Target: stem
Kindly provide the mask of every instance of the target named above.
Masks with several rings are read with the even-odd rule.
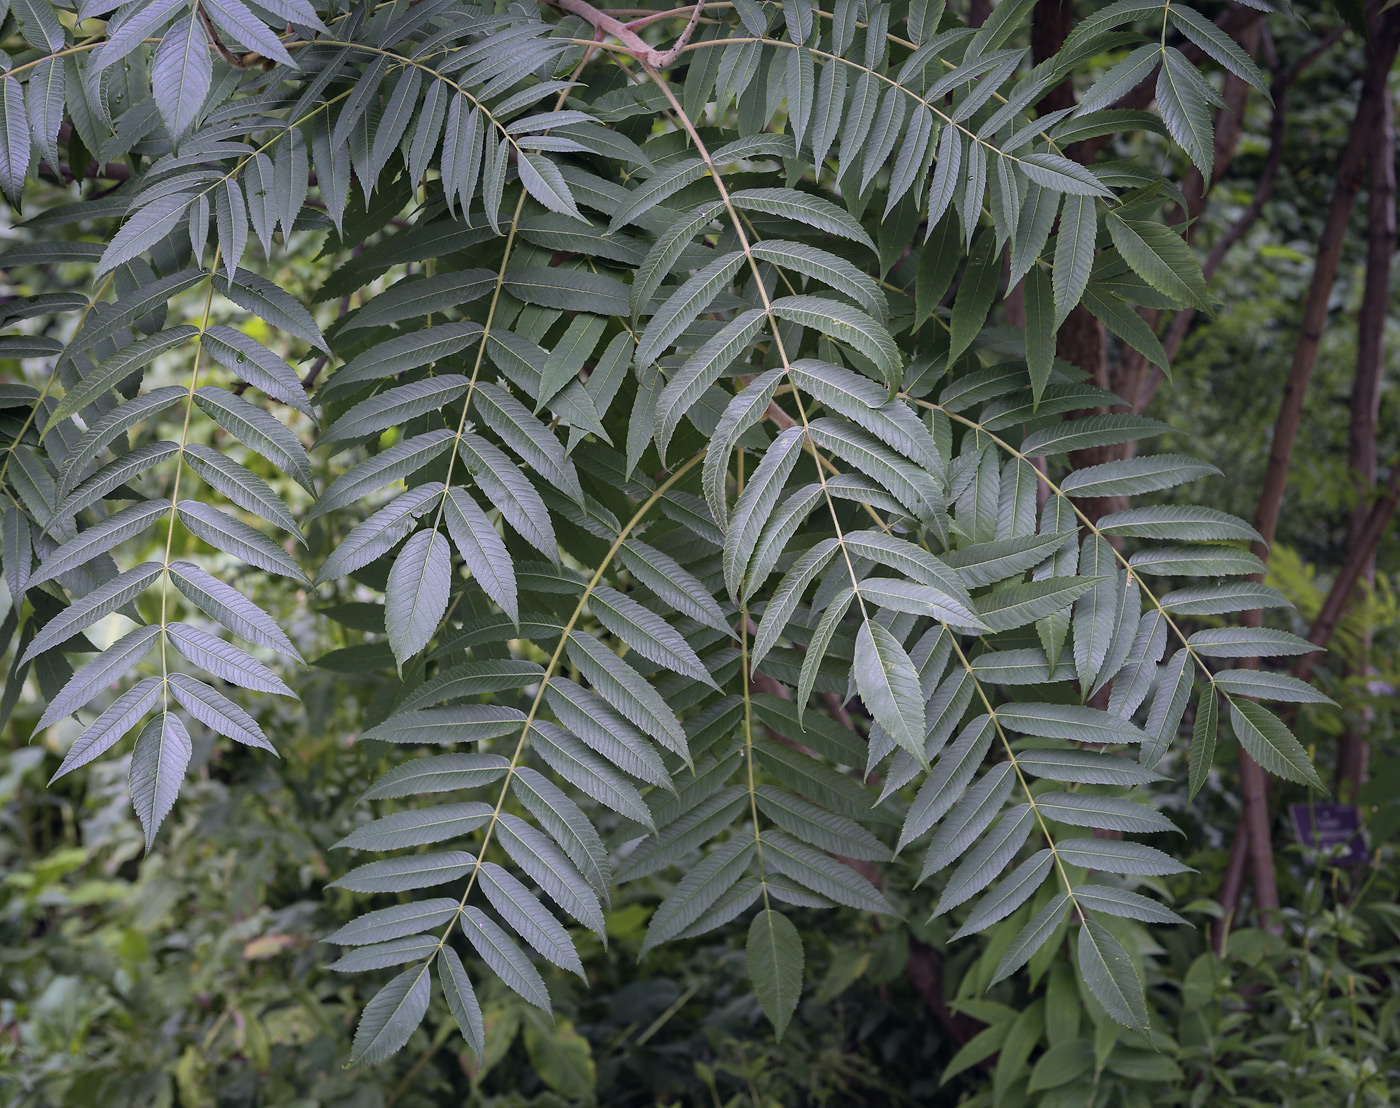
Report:
[[[490,845],[513,778],[519,768],[531,728],[572,633],[592,592],[630,534],[660,499],[692,469],[702,461],[706,452],[702,450],[677,469],[652,492],[620,531],[587,584],[562,632],[532,701],[505,775],[495,807],[485,829],[482,843],[466,887],[460,899],[454,918],[462,912],[474,886],[485,854]],[[438,944],[438,950],[446,944],[452,925],[450,921]]]

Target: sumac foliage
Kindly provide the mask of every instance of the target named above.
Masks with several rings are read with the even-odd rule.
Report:
[[[604,907],[624,882],[660,889],[645,945],[744,927],[754,992],[780,1034],[800,997],[804,960],[792,907],[953,916],[962,935],[996,928],[979,971],[986,985],[1065,945],[1092,997],[1124,1026],[1151,1025],[1142,978],[1113,920],[1178,921],[1141,880],[1184,868],[1134,835],[1172,829],[1144,795],[1167,749],[1191,727],[1191,789],[1204,782],[1222,722],[1269,772],[1316,784],[1306,752],[1265,702],[1319,699],[1306,684],[1236,662],[1312,649],[1289,633],[1231,626],[1230,614],[1285,602],[1253,576],[1252,528],[1219,510],[1129,502],[1214,473],[1192,457],[1147,450],[1164,425],[1134,414],[1056,354],[1056,330],[1087,310],[1121,343],[1166,369],[1161,343],[1136,308],[1211,308],[1204,279],[1172,216],[1180,193],[1157,167],[1181,152],[1209,176],[1217,66],[1258,87],[1262,77],[1233,40],[1188,6],[1118,0],[1083,18],[1052,57],[1031,64],[1027,0],[1003,0],[977,28],[933,2],[747,0],[611,15],[578,0],[545,7],[439,0],[320,7],[309,0],[10,0],[0,87],[0,185],[25,219],[25,241],[6,253],[4,365],[24,367],[0,387],[6,640],[16,642],[3,710],[32,675],[49,703],[41,727],[75,714],[83,726],[55,775],[130,749],[130,792],[150,844],[175,802],[195,744],[210,732],[274,757],[249,702],[291,692],[280,675],[306,651],[264,611],[272,590],[292,588],[346,634],[314,645],[314,660],[351,680],[381,682],[358,739],[386,752],[336,885],[366,898],[337,932],[338,970],[389,974],[360,1021],[352,1057],[371,1064],[401,1048],[432,1005],[444,1003],[478,1053],[486,1034],[473,983],[487,973],[547,1011],[546,963],[583,976],[576,927],[605,935]],[[1036,107],[1093,59],[1105,70],[1070,109]],[[1155,112],[1119,105],[1143,80],[1155,80]]]

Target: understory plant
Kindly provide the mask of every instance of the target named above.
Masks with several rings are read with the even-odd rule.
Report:
[[[444,1005],[479,1058],[491,1051],[476,989],[489,976],[548,1014],[552,1001],[539,962],[579,975],[616,891],[641,881],[657,893],[640,952],[723,928],[744,929],[751,989],[781,1037],[803,992],[804,947],[792,913],[817,908],[950,921],[953,938],[988,933],[963,988],[970,997],[1025,968],[1152,1048],[1141,923],[1179,924],[1158,880],[1183,871],[1173,823],[1146,800],[1163,767],[1186,767],[1192,796],[1207,782],[1221,724],[1270,773],[1321,788],[1305,750],[1266,701],[1321,701],[1307,683],[1244,662],[1314,649],[1289,631],[1232,625],[1232,614],[1287,604],[1259,575],[1253,527],[1212,508],[1130,502],[1215,473],[1191,456],[1146,450],[1167,426],[1134,413],[1056,353],[1056,331],[1078,312],[1164,370],[1166,353],[1137,308],[1210,310],[1210,295],[1176,216],[1182,195],[1161,167],[1182,156],[1210,176],[1216,74],[1266,83],[1236,42],[1190,6],[1121,0],[1092,12],[1045,58],[1025,45],[1030,0],[1003,0],[977,28],[938,2],[747,0],[608,12],[589,4],[418,0],[319,6],[308,0],[9,0],[0,86],[0,185],[25,220],[6,272],[0,431],[9,713],[30,679],[48,702],[34,729],[71,737],[54,777],[129,750],[130,793],[150,850],[200,744],[241,743],[240,758],[296,757],[297,727],[268,736],[254,715],[304,657],[373,694],[352,737],[379,760],[359,825],[340,840],[338,970],[383,979],[361,1013],[351,1061],[375,1064],[402,1048],[435,1005]],[[1052,90],[1079,81],[1071,107],[1037,110]],[[1121,106],[1149,78],[1157,111]]]

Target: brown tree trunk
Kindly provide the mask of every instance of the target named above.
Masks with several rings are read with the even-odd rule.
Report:
[[[1059,53],[1073,25],[1073,0],[1037,0],[1032,15],[1031,38],[1032,62],[1037,65]],[[1066,79],[1049,90],[1036,106],[1040,115],[1074,106],[1075,99],[1072,81]]]
[[[1339,164],[1337,182],[1318,246],[1314,271],[1303,311],[1300,332],[1275,425],[1255,523],[1262,540],[1254,545],[1256,554],[1266,560],[1276,531],[1304,402],[1316,362],[1349,220],[1360,186],[1364,159],[1386,91],[1386,79],[1400,42],[1400,9],[1393,9],[1374,19],[1361,92],[1354,123]],[[1258,909],[1272,928],[1279,925],[1271,918],[1279,905],[1265,776],[1261,767],[1241,748],[1239,752],[1244,842]],[[1243,613],[1244,626],[1262,627],[1262,610]],[[1229,916],[1238,908],[1238,893],[1233,901],[1220,900]],[[1241,666],[1258,668],[1259,659],[1241,659]]]
[[[1387,532],[1400,500],[1400,456],[1392,462],[1391,476],[1386,488],[1370,507],[1365,522],[1353,543],[1349,544],[1347,557],[1336,575],[1309,633],[1308,640],[1321,648],[1326,648],[1366,566],[1371,565],[1380,542]],[[1242,894],[1248,838],[1243,823],[1237,829],[1220,887],[1219,901],[1225,910],[1224,915],[1212,924],[1212,944],[1217,953],[1223,953],[1224,943]],[[1298,656],[1291,674],[1299,680],[1308,681],[1321,654],[1319,651]]]
[[[1377,477],[1377,438],[1381,380],[1384,368],[1384,338],[1391,292],[1391,264],[1396,248],[1396,220],[1395,141],[1393,106],[1384,87],[1378,99],[1378,110],[1369,147],[1367,256],[1363,296],[1358,317],[1357,364],[1352,398],[1348,457],[1356,498],[1348,529],[1348,547],[1358,544],[1369,515]],[[1339,799],[1353,802],[1366,777],[1369,755],[1369,708],[1363,705],[1349,722],[1339,746],[1336,785]],[[1364,676],[1369,669],[1370,626],[1363,628],[1354,674]],[[1362,568],[1362,577],[1374,584],[1375,562],[1374,553]]]
[[[1263,538],[1263,544],[1256,544],[1256,553],[1267,558],[1267,547],[1275,535],[1305,399],[1316,362],[1351,213],[1361,186],[1364,159],[1384,109],[1386,79],[1400,43],[1400,10],[1392,9],[1381,16],[1371,40],[1361,94],[1353,126],[1339,164],[1337,181],[1324,228],[1318,243],[1315,268],[1303,311],[1299,334],[1274,431],[1256,519],[1256,528]]]

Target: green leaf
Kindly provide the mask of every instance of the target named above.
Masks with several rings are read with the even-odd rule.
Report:
[[[51,778],[51,782],[96,758],[116,744],[150,709],[160,697],[163,685],[159,678],[149,677],[141,680],[119,696],[75,739],[59,768]],[[147,757],[151,753],[148,744]]]
[[[498,779],[509,769],[509,762],[499,755],[473,753],[432,756],[413,760],[394,767],[379,777],[363,796],[367,799],[420,795],[471,788]]]
[[[1210,309],[1209,295],[1199,265],[1191,249],[1179,235],[1163,224],[1151,221],[1126,219],[1112,211],[1106,218],[1106,225],[1115,247],[1136,273],[1153,288],[1179,303],[1205,311]]]
[[[1041,793],[1037,798],[1037,807],[1045,818],[1073,826],[1085,826],[1099,829],[1147,833],[1178,830],[1173,823],[1148,806],[1126,798],[1079,793]]]
[[[867,246],[873,254],[878,252],[873,241],[855,219],[843,209],[830,201],[817,196],[786,188],[756,188],[734,191],[729,198],[737,208],[794,220],[819,230]],[[842,71],[842,66],[827,66],[826,70]],[[819,98],[818,116],[821,111]],[[814,120],[814,131],[818,127]]]
[[[649,828],[651,824],[650,813],[639,793],[615,767],[611,761],[595,755],[578,739],[565,729],[541,719],[533,724],[534,748],[556,774],[594,800],[626,818]]]
[[[1057,852],[1065,863],[1113,873],[1150,876],[1186,872],[1190,868],[1182,865],[1160,850],[1127,840],[1080,838],[1063,840],[1057,844]]]
[[[450,743],[481,741],[509,734],[518,729],[527,717],[517,709],[506,705],[478,703],[451,707],[399,712],[365,732],[365,737],[387,742],[410,744]]]
[[[1242,627],[1219,627],[1196,632],[1187,639],[1187,645],[1201,655],[1207,657],[1267,657],[1301,655],[1320,650],[1316,645],[1289,632],[1266,628]]]
[[[788,833],[822,849],[847,857],[877,861],[889,860],[889,852],[873,835],[851,819],[804,800],[788,790],[761,784],[756,791],[757,802],[760,809]]]
[[[1069,196],[1065,199],[1059,223],[1053,267],[1053,296],[1055,307],[1054,318],[1056,329],[1064,321],[1083,296],[1092,269],[1097,225],[1095,200],[1088,196]]]
[[[443,513],[448,533],[468,569],[486,594],[499,605],[514,622],[519,622],[518,592],[514,563],[503,541],[485,513],[463,488],[455,487],[448,490],[443,506]]]
[[[876,720],[897,743],[925,765],[924,738],[926,726],[920,682],[911,660],[898,640],[881,624],[865,619],[857,635],[854,675],[862,699]]]
[[[702,582],[668,555],[638,539],[628,539],[619,550],[620,560],[632,575],[659,598],[681,613],[726,635],[732,632],[723,611]]]
[[[520,767],[511,778],[512,789],[521,802],[559,845],[578,868],[595,892],[606,898],[611,885],[611,869],[606,851],[592,825],[574,801],[536,771],[528,767]]]
[[[193,535],[219,550],[233,555],[251,566],[300,581],[306,581],[305,574],[295,562],[279,545],[257,530],[213,507],[196,500],[183,499],[176,505],[180,520]]]
[[[662,761],[643,734],[616,713],[596,694],[562,677],[553,679],[547,693],[548,704],[562,725],[615,766],[637,778],[665,788],[670,788],[670,778]]]
[[[1010,703],[997,709],[997,718],[1003,726],[1018,733],[1100,744],[1139,743],[1145,739],[1143,731],[1125,719],[1097,709],[1075,705],[1047,703]]]
[[[194,193],[175,193],[156,198],[138,207],[111,240],[98,263],[94,274],[99,277],[145,252],[177,229],[185,218],[194,199]],[[6,81],[6,103],[8,116],[10,90],[18,90],[14,81]],[[24,104],[20,101],[17,116],[22,125]],[[19,195],[16,188],[12,195]]]
[[[527,476],[519,470],[499,448],[475,434],[466,433],[458,441],[458,449],[466,468],[490,501],[520,535],[557,564],[558,556],[557,543],[547,508]]]
[[[979,617],[986,626],[994,631],[1010,630],[1027,625],[1064,609],[1095,585],[1097,578],[1070,577],[1049,579],[1011,586],[997,590],[985,597],[975,598],[974,605]]]
[[[1163,490],[1207,476],[1219,474],[1219,470],[1208,464],[1187,456],[1172,454],[1161,454],[1114,460],[1077,469],[1067,475],[1059,485],[1064,493],[1078,497],[1092,497],[1130,495]],[[1114,513],[1106,519],[1112,519],[1120,513]],[[1159,507],[1147,511],[1161,511]]]
[[[461,910],[457,899],[442,897],[406,904],[399,904],[363,914],[326,937],[325,941],[342,946],[362,946],[426,932],[458,915]]]
[[[934,911],[935,916],[967,900],[981,891],[1000,874],[1022,847],[1036,823],[1035,814],[1029,805],[1018,805],[1003,815],[994,828],[978,841],[952,874]]]
[[[369,863],[356,867],[328,886],[364,893],[385,892],[401,892],[448,883],[466,875],[476,864],[475,857],[464,851],[445,852],[413,855]]]
[[[764,863],[808,890],[839,904],[860,910],[893,915],[894,910],[881,892],[869,881],[850,867],[780,831],[766,830],[762,835]]]
[[[165,626],[167,638],[179,653],[194,664],[230,683],[259,691],[295,698],[295,694],[269,669],[239,649],[194,626],[173,620]]]
[[[503,920],[535,950],[553,964],[569,970],[586,979],[580,959],[566,930],[532,893],[507,871],[494,863],[484,863],[480,866],[478,883],[487,899]]]
[[[598,316],[580,313],[574,317],[562,338],[556,343],[546,359],[541,372],[535,408],[536,412],[574,379],[592,354],[606,327],[606,321]]]
[[[1144,896],[1115,886],[1097,885],[1082,885],[1075,888],[1074,894],[1076,902],[1086,909],[1116,916],[1148,922],[1167,924],[1182,924],[1186,922],[1183,918]]]
[[[1063,749],[1059,750],[1033,750],[1019,754],[1017,759],[1019,767],[1034,776],[1065,782],[1129,786],[1147,783],[1162,779],[1158,773],[1126,758],[1084,750]]]
[[[783,578],[772,595],[753,640],[752,653],[752,664],[757,666],[777,642],[797,608],[807,587],[829,563],[836,552],[839,543],[833,538],[827,538],[802,554]]]
[[[1099,524],[1100,530],[1108,533],[1137,537],[1194,541],[1260,541],[1257,532],[1242,520],[1215,509],[1192,506],[1163,506],[1128,509],[1101,517]]]
[[[1244,749],[1267,771],[1277,776],[1306,785],[1323,793],[1327,791],[1304,748],[1277,716],[1256,703],[1227,696],[1232,728]]]
[[[504,812],[497,826],[497,833],[503,846],[512,859],[555,903],[606,941],[605,921],[599,902],[599,894],[594,891],[562,849],[543,833],[518,817]]]
[[[1195,67],[1175,47],[1161,50],[1161,64],[1156,87],[1156,98],[1163,119],[1172,137],[1186,152],[1209,186],[1214,166],[1214,132],[1210,109],[1213,92]]]
[[[1027,361],[1035,402],[1038,404],[1051,375],[1055,350],[1055,321],[1051,281],[1040,268],[1032,266],[1025,277],[1026,343]]]
[[[949,812],[930,843],[920,875],[920,881],[950,864],[971,847],[999,814],[1015,783],[1011,762],[1001,762],[991,768],[977,783],[967,790]]]
[[[123,607],[143,592],[160,576],[164,568],[160,562],[146,562],[116,576],[75,601],[43,626],[20,656],[21,665],[28,662],[91,626],[99,620]],[[8,525],[11,516],[21,518],[17,509],[11,508],[5,518]],[[24,590],[18,589],[11,595],[22,596]],[[7,571],[12,569],[7,556]]]
[[[133,803],[145,834],[146,852],[151,851],[157,830],[172,808],[193,752],[189,734],[178,716],[166,710],[153,718],[140,733],[132,752],[129,779]]]
[[[1320,703],[1335,706],[1335,702],[1322,694],[1305,682],[1285,674],[1267,670],[1249,669],[1229,669],[1217,671],[1214,677],[1215,686],[1225,693],[1265,700],[1285,701],[1295,703]]]
[[[439,980],[450,1011],[468,1045],[476,1052],[478,1058],[484,1058],[486,1050],[484,1025],[480,1007],[459,955],[449,944],[441,948],[439,975]]]
[[[590,593],[589,604],[593,613],[605,627],[641,656],[686,677],[719,688],[694,651],[680,634],[663,619],[629,597],[607,586],[599,585]]]
[[[358,948],[350,951],[326,967],[337,972],[351,973],[391,967],[421,961],[436,953],[438,944],[436,939],[429,935],[417,935]]]
[[[773,315],[816,330],[850,347],[873,362],[890,389],[896,388],[903,377],[904,367],[903,356],[886,327],[864,311],[843,302],[810,295],[796,295],[779,298],[773,302],[771,309]]]
[[[1008,916],[1039,890],[1053,863],[1053,851],[1042,849],[1023,862],[1003,881],[979,902],[953,937],[960,938],[977,933]]]
[[[315,492],[308,456],[299,439],[272,415],[217,386],[203,386],[194,392],[193,401],[201,410],[238,441],[279,467],[306,489]]]
[[[652,916],[642,948],[643,953],[675,937],[702,917],[742,876],[755,852],[755,842],[751,837],[731,840],[712,851],[688,870]]]
[[[304,543],[295,517],[267,482],[243,466],[217,451],[198,443],[190,443],[185,446],[185,460],[192,470],[211,487],[231,501],[256,516],[273,522]]]
[[[373,346],[356,356],[338,370],[318,392],[318,398],[324,404],[333,398],[340,399],[355,392],[367,382],[393,378],[405,371],[457,354],[480,338],[483,332],[482,325],[471,320],[436,325],[396,336]]]
[[[576,631],[570,636],[567,652],[570,659],[597,693],[627,719],[656,741],[684,758],[688,758],[685,734],[679,721],[662,696],[623,659],[588,632]]]
[[[528,959],[507,933],[479,908],[467,907],[460,912],[462,930],[475,951],[506,985],[529,1003],[548,1012],[552,1010],[547,989],[543,980]]]
[[[181,18],[173,29],[164,36],[156,50],[151,72],[153,96],[169,131],[176,136],[185,134],[195,121],[212,84],[213,66],[209,43],[197,16],[192,13],[186,18]],[[104,59],[110,47],[110,43],[103,49]]]
[[[469,378],[454,374],[444,374],[394,387],[358,403],[328,428],[317,440],[316,446],[324,447],[334,443],[350,444],[354,440],[376,435],[390,427],[408,422],[418,416],[441,409],[468,390]]]
[[[985,714],[978,716],[964,727],[957,740],[941,754],[933,771],[921,786],[905,820],[897,848],[901,850],[910,842],[924,833],[944,816],[962,796],[986,753],[996,733],[992,718]]]
[[[77,671],[51,699],[35,727],[37,732],[82,708],[115,681],[125,676],[149,651],[160,631],[159,627],[145,626],[122,637]]]
[[[396,849],[438,842],[469,833],[487,822],[492,816],[492,806],[479,802],[464,802],[393,813],[364,825],[333,845],[340,847],[379,851]]]
[[[530,267],[507,270],[503,287],[524,302],[545,307],[587,312],[602,316],[626,316],[630,310],[626,285],[614,278],[581,270],[558,267]]]
[[[1022,443],[1021,452],[1027,456],[1064,454],[1097,446],[1115,445],[1165,433],[1170,429],[1164,423],[1129,414],[1089,415],[1029,434]]]
[[[571,191],[558,168],[546,158],[520,150],[517,162],[521,183],[532,197],[549,210],[567,215],[586,223],[585,217],[579,212]]]
[[[351,1054],[351,1065],[373,1065],[386,1059],[404,1046],[425,1016],[430,998],[431,980],[429,959],[395,977],[372,998],[363,1011],[355,1033]]]
[[[276,753],[260,727],[250,715],[214,688],[184,674],[175,673],[168,676],[169,687],[178,702],[192,716],[216,732],[243,744]]]
[[[170,500],[152,500],[124,508],[83,531],[43,559],[30,578],[29,589],[83,566],[120,543],[145,531],[156,519],[170,512]]]
[[[750,251],[754,257],[815,279],[830,288],[848,296],[875,319],[883,321],[889,312],[886,300],[877,283],[856,266],[833,253],[804,243],[772,240],[753,244]]]
[[[663,352],[692,325],[701,313],[708,311],[714,300],[731,281],[745,259],[742,251],[732,251],[708,263],[671,294],[654,314],[639,338],[635,357],[642,363],[655,362]]]
[[[744,573],[764,524],[776,505],[783,486],[796,464],[801,451],[804,435],[802,427],[789,427],[777,436],[746,483],[731,513],[724,548],[724,575],[731,597],[737,597]]]
[[[447,549],[447,539],[434,529],[414,535],[401,551],[389,575],[386,591],[385,620],[390,643],[399,665],[423,649],[434,634],[446,610],[451,580],[450,556]]]
[[[982,233],[973,247],[953,305],[951,317],[950,344],[948,358],[950,363],[965,351],[981,331],[996,295],[1001,275],[1001,255],[995,235],[988,231]]]
[[[1116,296],[1105,293],[1099,286],[1092,284],[1084,292],[1084,304],[1094,316],[1104,323],[1108,330],[1139,352],[1152,364],[1162,369],[1170,377],[1170,369],[1165,351],[1155,334],[1137,311],[1125,301]]]
[[[1143,984],[1126,951],[1110,931],[1091,919],[1086,919],[1080,929],[1078,941],[1078,964],[1086,986],[1113,1019],[1126,1026],[1145,1031],[1149,1025]]]
[[[697,208],[682,218],[673,222],[662,232],[635,271],[629,297],[633,321],[639,320],[659,287],[688,248],[697,233],[712,222],[723,205],[715,202]]]
[[[160,355],[182,344],[199,332],[195,327],[182,325],[138,340],[123,348],[85,376],[76,386],[66,391],[47,421],[46,430],[51,429],[73,414],[83,411],[100,398]]]
[[[801,993],[804,963],[802,943],[796,928],[786,916],[770,909],[756,914],[750,926],[746,947],[746,957],[749,976],[760,1004],[773,1026],[776,1038],[780,1041],[794,1013]]]
[[[1069,893],[1061,892],[1039,910],[1020,932],[1006,950],[992,975],[992,983],[1003,979],[1023,966],[1056,932],[1071,902]]]
[[[1267,608],[1287,608],[1292,606],[1285,596],[1276,589],[1250,581],[1233,581],[1219,584],[1183,588],[1167,594],[1161,598],[1162,607],[1168,611],[1184,614],[1208,615]]]

